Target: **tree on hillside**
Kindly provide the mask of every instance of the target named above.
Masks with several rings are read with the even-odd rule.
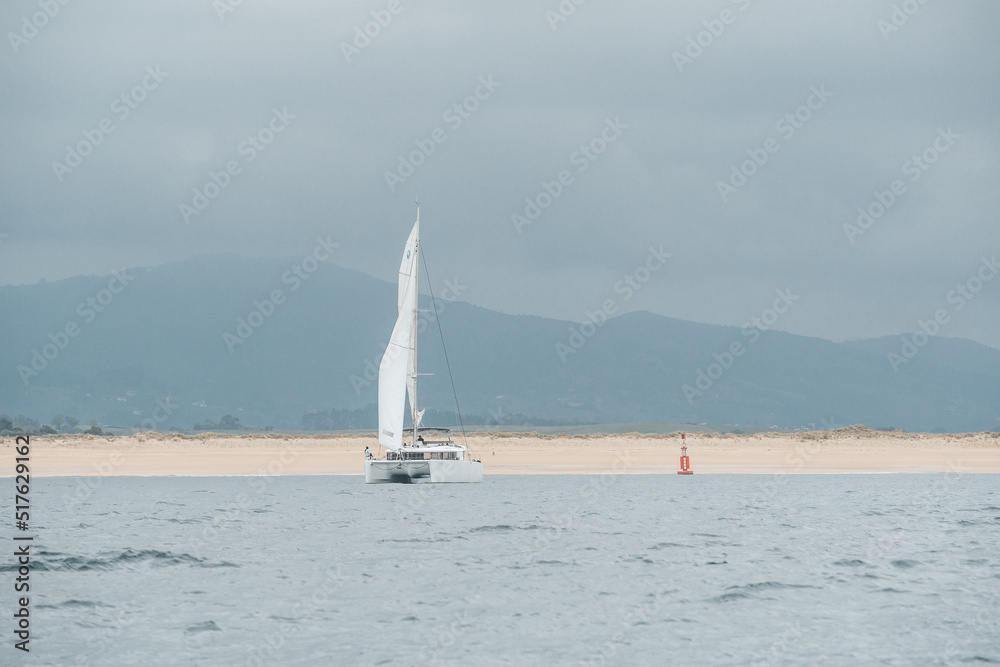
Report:
[[[79,424],[79,422],[75,417],[58,414],[52,418],[51,425],[58,431],[62,433],[70,432],[74,431]]]
[[[237,430],[243,428],[239,419],[227,414],[220,419],[219,426],[220,429],[229,430]]]
[[[26,433],[37,433],[40,428],[40,423],[22,414],[13,419],[14,426],[21,427]]]
[[[9,416],[4,414],[0,414],[0,431],[5,431],[12,430],[14,426],[13,422]]]

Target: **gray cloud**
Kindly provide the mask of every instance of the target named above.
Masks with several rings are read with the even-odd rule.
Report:
[[[994,2],[926,3],[886,40],[877,24],[892,15],[894,2],[766,2],[656,3],[586,3],[553,31],[546,16],[558,2],[420,3],[401,1],[402,11],[348,63],[339,47],[388,3],[244,3],[220,20],[210,1],[154,6],[70,2],[15,53],[8,38],[0,48],[2,147],[0,284],[14,284],[175,260],[202,252],[300,255],[320,232],[340,240],[344,264],[390,280],[418,196],[423,201],[425,250],[437,276],[461,276],[468,300],[488,308],[580,320],[644,259],[649,244],[674,253],[671,263],[625,306],[705,322],[739,324],[768,304],[775,288],[793,288],[803,299],[780,325],[796,333],[839,339],[910,331],[942,304],[948,291],[974,274],[982,256],[1000,253],[997,129],[1000,49],[994,36],[1000,9]],[[1000,286],[990,282],[944,332],[1000,347]],[[852,246],[842,228],[895,179],[905,180],[906,193]],[[574,183],[520,235],[509,219],[563,169],[573,170]],[[725,203],[715,186],[771,136],[781,148]],[[50,165],[107,117],[116,128],[60,183]],[[448,137],[394,192],[386,186],[385,173],[439,127]],[[606,118],[619,118],[630,127],[581,174],[570,163],[574,150],[599,135]],[[178,211],[232,159],[242,170],[189,225]],[[780,137],[774,123],[806,101],[812,87],[824,84],[834,96],[789,138]],[[962,136],[914,183],[901,166],[948,127]],[[736,18],[680,73],[673,57],[727,8]],[[296,116],[251,163],[239,151],[240,144],[267,125],[276,107]],[[170,73],[124,120],[112,110],[114,101],[142,82],[147,65]],[[502,85],[456,128],[442,115],[475,91],[478,77],[490,75]],[[0,29],[17,34],[39,4],[18,0],[0,8]]]

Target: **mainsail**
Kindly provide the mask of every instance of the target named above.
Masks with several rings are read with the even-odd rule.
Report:
[[[405,292],[410,285],[414,285],[414,302],[411,316],[413,321],[410,336],[410,348],[412,352],[409,357],[407,373],[407,388],[412,422],[415,429],[420,427],[424,411],[417,411],[417,351],[419,283],[418,277],[419,269],[419,204],[417,210],[417,219],[406,244],[399,272],[398,303],[398,316],[402,317],[404,312],[403,301]]]
[[[402,440],[406,397],[409,393],[411,413],[415,426],[419,426],[420,414],[415,411],[416,401],[416,355],[419,231],[419,208],[417,218],[406,244],[399,271],[398,300],[398,315],[385,353],[380,363],[378,392],[379,442],[389,450],[398,450],[402,445]]]

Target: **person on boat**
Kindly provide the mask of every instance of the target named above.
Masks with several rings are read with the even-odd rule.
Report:
[[[366,446],[365,451],[365,457],[366,459],[370,459],[372,458],[372,454],[368,446]]]
[[[420,444],[423,445],[424,443],[424,439],[422,435],[419,435],[417,439]]]

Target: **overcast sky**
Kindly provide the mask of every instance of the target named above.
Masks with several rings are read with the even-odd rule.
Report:
[[[45,1],[9,0],[0,7],[2,96],[0,100],[0,284],[21,284],[172,261],[203,253],[303,256],[328,235],[341,246],[335,262],[392,281],[420,197],[425,256],[439,289],[446,277],[466,286],[461,299],[495,310],[581,320],[611,298],[620,310],[644,310],[695,321],[740,325],[771,305],[779,288],[799,298],[774,328],[837,340],[912,331],[942,308],[950,315],[941,332],[1000,347],[1000,275],[958,306],[948,291],[992,272],[981,263],[1000,253],[998,131],[1000,116],[1000,4],[992,0],[948,2],[720,0],[693,2],[585,2],[569,15],[572,0],[558,0],[488,2],[306,2],[195,0],[168,3],[72,2],[44,14]],[[879,212],[876,190],[889,206],[868,228],[851,233],[861,207]],[[628,301],[615,284],[635,271],[646,280]],[[641,267],[660,246],[673,257],[648,276]],[[512,215],[530,217],[526,197],[548,206],[530,223],[512,221]]]

